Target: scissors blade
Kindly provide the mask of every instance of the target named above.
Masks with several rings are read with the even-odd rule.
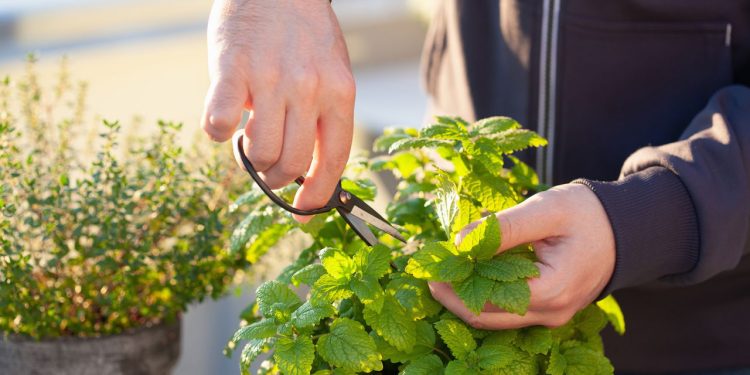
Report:
[[[387,233],[393,237],[406,244],[406,241],[398,231],[397,229],[393,227],[389,224],[385,220],[366,211],[359,206],[355,204],[352,208],[350,214],[375,227]]]
[[[363,220],[349,213],[342,209],[338,209],[339,212],[344,219],[361,238],[366,242],[368,246],[372,246],[378,243],[377,237],[376,237]]]

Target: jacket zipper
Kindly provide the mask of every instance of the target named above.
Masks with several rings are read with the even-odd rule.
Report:
[[[547,147],[537,149],[536,162],[536,168],[543,183],[548,184],[552,183],[555,125],[557,54],[559,27],[560,0],[543,0],[543,6],[541,30],[539,70],[538,125],[537,131],[540,135],[548,139],[549,143]]]

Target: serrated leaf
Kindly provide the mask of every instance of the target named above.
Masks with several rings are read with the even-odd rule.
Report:
[[[547,367],[546,374],[551,375],[564,375],[567,366],[567,362],[564,356],[560,353],[558,345],[555,345],[551,350]]]
[[[413,137],[418,133],[415,129],[413,134],[409,134],[399,129],[395,129],[391,132],[383,135],[379,137],[374,141],[373,146],[373,150],[377,152],[382,152],[386,151],[390,148],[392,144],[400,140]]]
[[[531,354],[545,354],[549,351],[553,344],[553,340],[550,329],[542,326],[534,326],[521,329],[515,341],[518,347]]]
[[[481,213],[479,209],[469,200],[464,198],[460,198],[458,202],[458,212],[453,222],[451,232],[449,237],[453,238],[455,234],[461,231],[465,227],[469,224],[481,218]]]
[[[423,138],[405,138],[397,141],[392,144],[389,148],[388,152],[392,154],[392,153],[409,150],[415,149],[426,148],[449,147],[453,147],[453,141],[446,140],[442,140]]]
[[[483,341],[483,345],[514,345],[515,339],[518,333],[518,330],[503,330],[501,331],[495,331],[485,337]]]
[[[444,374],[447,375],[475,375],[479,372],[477,370],[472,368],[466,361],[460,360],[453,360],[447,364]]]
[[[266,195],[259,189],[255,188],[240,195],[229,207],[229,213],[234,212],[241,207],[247,205],[253,205],[262,199]]]
[[[353,260],[341,250],[330,248],[326,248],[321,251],[320,256],[322,265],[330,276],[339,279],[350,279],[352,275],[356,270],[356,268]]]
[[[491,117],[482,119],[472,124],[469,132],[471,137],[481,136],[494,134],[513,129],[517,129],[522,126],[515,120],[511,118],[502,116]]]
[[[603,354],[582,346],[574,346],[574,347],[562,350],[562,354],[567,364],[565,374],[574,375],[608,375],[614,373],[614,369],[609,360]]]
[[[485,137],[496,142],[497,150],[503,154],[507,154],[519,151],[531,147],[539,147],[547,145],[547,140],[543,138],[536,133],[525,129],[510,129],[499,133],[485,135]]]
[[[252,237],[265,230],[273,221],[273,216],[266,211],[262,211],[260,212],[253,212],[247,215],[235,228],[230,237],[230,245],[229,250],[230,254],[235,254],[243,250]]]
[[[481,275],[490,279],[498,281],[511,281],[539,276],[539,271],[534,262],[524,257],[517,255],[503,253],[493,258],[485,260],[481,260],[476,263],[475,268],[476,272]]]
[[[315,304],[310,301],[307,301],[294,311],[291,316],[291,321],[294,326],[301,328],[312,326],[316,324],[322,319],[333,316],[336,312],[334,308],[331,304],[325,303]]]
[[[536,357],[529,354],[517,348],[513,348],[514,352],[512,356],[512,361],[504,367],[492,370],[492,375],[536,375],[540,373],[539,365]]]
[[[391,295],[385,295],[383,299],[382,308],[378,311],[366,305],[364,311],[364,317],[367,324],[373,328],[379,336],[383,337],[386,341],[400,351],[406,351],[412,348],[416,341],[416,330],[415,323],[400,304],[396,298]]]
[[[574,315],[573,319],[576,329],[586,338],[598,336],[600,331],[606,326],[608,320],[606,314],[599,308],[595,305],[589,305]]]
[[[497,212],[510,207],[516,204],[515,193],[504,179],[491,175],[485,175],[475,172],[464,177],[463,182],[463,187],[468,194],[481,203],[481,207],[491,212]],[[477,171],[475,167],[472,171]]]
[[[320,277],[313,286],[311,295],[311,299],[315,300],[331,302],[344,299],[351,297],[353,293],[349,288],[349,282],[345,279],[337,279],[330,275],[327,274]]]
[[[380,311],[382,307],[384,294],[381,286],[376,278],[372,277],[363,277],[365,278],[351,280],[349,285],[351,289],[360,300],[364,304],[374,311]]]
[[[437,355],[433,354],[428,354],[412,361],[398,374],[403,375],[441,375],[444,371],[443,363]]]
[[[378,348],[378,352],[382,354],[384,360],[389,360],[394,363],[404,363],[408,361],[413,360],[422,356],[432,353],[434,348],[436,339],[435,332],[431,324],[425,321],[415,321],[416,333],[416,341],[414,347],[404,352],[398,350],[375,332],[371,330],[370,335],[374,340]]]
[[[241,371],[245,374],[252,363],[263,351],[266,340],[255,339],[247,342],[242,351],[240,357],[240,363]]]
[[[400,303],[411,315],[413,320],[417,320],[432,316],[438,313],[442,310],[442,305],[433,299],[426,281],[417,279],[407,275],[395,279],[391,280],[387,286],[387,289],[392,292],[395,297]]]
[[[315,349],[311,338],[306,336],[297,336],[296,339],[281,337],[276,341],[274,357],[276,363],[283,374],[288,375],[310,375],[315,355]]]
[[[462,322],[455,320],[441,320],[433,324],[435,328],[454,356],[458,359],[464,359],[468,354],[476,349],[476,343],[472,337],[471,333],[467,327]]]
[[[527,310],[530,298],[530,290],[525,279],[511,282],[496,282],[490,297],[490,302],[506,311],[520,315],[525,315]]]
[[[426,243],[420,250],[413,254],[407,265],[405,271],[417,278],[435,281],[459,281],[464,279],[470,275],[473,269],[473,264],[467,257],[455,255],[450,249],[453,245],[446,242]]]
[[[453,288],[469,310],[478,316],[485,304],[489,299],[493,291],[494,282],[493,281],[475,273],[461,281],[453,282]]]
[[[451,238],[455,220],[459,214],[459,197],[456,185],[446,179],[445,179],[438,190],[436,192],[435,205],[435,209],[443,229],[447,236]]]
[[[479,365],[482,369],[489,370],[494,370],[506,367],[512,362],[515,352],[511,346],[505,345],[492,345],[484,344],[476,350]]]
[[[359,179],[357,180],[353,180],[346,178],[341,179],[341,185],[342,189],[349,192],[353,194],[362,200],[367,201],[371,201],[375,198],[376,194],[376,187],[374,183],[370,180]]]
[[[357,251],[357,252],[353,258],[357,268],[366,276],[372,277],[378,279],[390,271],[391,249],[384,245],[380,244],[377,244],[372,247],[364,247]]]
[[[606,314],[607,318],[617,333],[621,335],[625,333],[625,322],[623,314],[621,309],[619,305],[612,295],[610,295],[599,301],[595,304]]]
[[[292,227],[291,225],[276,224],[268,227],[264,231],[260,232],[247,248],[245,255],[245,259],[250,263],[256,263],[263,255],[267,253],[269,249],[279,242],[281,239],[287,235]]]
[[[463,126],[455,122],[448,123],[446,122],[440,122],[438,123],[434,123],[426,126],[420,130],[420,137],[423,138],[437,139],[452,140],[468,140],[468,133]]]
[[[300,284],[313,285],[319,278],[323,276],[326,272],[325,268],[320,264],[311,264],[304,267],[292,275],[291,280],[295,286],[299,286]]]
[[[256,291],[256,300],[258,304],[259,311],[266,317],[271,317],[279,308],[291,311],[302,303],[297,295],[285,284],[274,280],[263,283]]]
[[[492,258],[496,253],[500,247],[501,239],[499,224],[495,215],[489,215],[467,235],[462,240],[458,249],[460,253],[469,253],[478,260],[486,260]]]
[[[361,371],[366,372],[382,370],[382,364],[380,355],[376,350],[376,346],[373,340],[365,331],[363,326],[358,322],[345,318],[338,318],[331,324],[329,333],[321,336],[318,341],[317,346],[317,350],[320,356],[327,362],[332,365],[354,371]]]
[[[513,185],[518,185],[527,189],[535,189],[539,184],[538,176],[532,168],[517,158],[512,156],[508,156],[514,164],[510,171],[509,182]]]
[[[245,326],[237,330],[230,341],[236,343],[243,340],[265,339],[275,335],[277,330],[277,323],[271,319],[264,319]]]

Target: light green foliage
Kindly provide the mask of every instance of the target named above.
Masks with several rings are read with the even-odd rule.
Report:
[[[306,375],[310,374],[315,355],[315,349],[311,338],[306,336],[299,336],[295,338],[281,337],[276,341],[274,357],[275,361],[279,368],[284,374],[297,375]]]
[[[524,245],[498,253],[502,240],[498,221],[492,213],[513,205],[540,187],[535,172],[508,154],[513,150],[542,145],[545,141],[508,118],[496,117],[470,124],[460,118],[438,117],[436,123],[423,129],[391,129],[374,143],[376,150],[393,152],[368,162],[372,171],[390,171],[400,180],[394,201],[386,210],[388,220],[399,227],[409,243],[405,246],[384,235],[378,239],[383,243],[367,248],[337,215],[320,215],[304,226],[282,219],[265,199],[242,198],[255,206],[255,212],[271,211],[274,222],[266,230],[284,225],[298,228],[309,235],[310,244],[277,280],[262,285],[258,290],[256,316],[243,316],[254,323],[240,329],[232,340],[249,339],[253,355],[240,361],[245,370],[258,351],[275,351],[266,367],[286,374],[307,369],[314,374],[327,375],[372,372],[410,374],[561,374],[584,371],[605,374],[613,372],[602,352],[599,330],[606,324],[608,314],[616,318],[616,310],[605,312],[591,304],[564,326],[556,329],[537,327],[493,332],[474,329],[448,312],[431,296],[428,281],[449,282],[468,308],[478,314],[488,301],[511,313],[525,314],[531,297],[527,279],[540,276],[531,247]],[[370,182],[349,174],[343,185],[360,197],[373,198]],[[311,286],[307,299],[300,300],[287,284]],[[292,366],[290,348],[300,348],[299,362]],[[469,234],[461,229],[485,217]],[[309,363],[309,347],[307,337],[312,341],[314,360]],[[458,246],[454,242],[459,231],[463,237]]]
[[[247,194],[240,197],[238,205],[230,207],[232,198],[240,195],[230,152],[201,143],[200,150],[187,150],[179,139],[181,124],[166,122],[145,126],[135,121],[122,124],[116,121],[93,122],[86,110],[86,84],[72,80],[64,61],[57,81],[48,85],[35,74],[34,58],[30,57],[25,74],[17,79],[8,77],[0,81],[0,329],[3,333],[42,338],[112,335],[134,328],[175,321],[191,303],[223,295],[232,281],[236,270],[248,266],[240,242],[255,239],[261,230],[268,237],[260,222],[269,216],[255,214],[236,228],[230,242],[227,221],[249,214],[245,207],[260,200],[260,196]]]

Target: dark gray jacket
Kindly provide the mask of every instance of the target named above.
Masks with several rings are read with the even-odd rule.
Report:
[[[750,367],[750,87],[750,0],[445,0],[432,25],[425,50],[424,73],[435,112],[457,114],[473,119],[499,114],[512,116],[550,140],[548,148],[524,156],[548,183],[565,183],[577,178],[592,189],[602,201],[614,229],[617,251],[616,269],[606,291],[613,291],[623,307],[628,329],[625,337],[605,336],[606,350],[618,370],[641,372],[666,372]]]

